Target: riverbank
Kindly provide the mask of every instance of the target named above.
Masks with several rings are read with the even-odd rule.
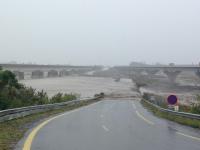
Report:
[[[160,76],[158,75],[154,76],[150,83],[148,83],[144,86],[139,89],[142,94],[145,93],[149,93],[161,96],[167,98],[169,95],[174,94],[178,96],[179,102],[180,103],[184,105],[189,105],[193,104],[197,102],[197,95],[200,94],[200,92],[199,79],[192,74],[181,73],[183,74],[179,75],[176,81],[176,83],[172,84],[166,77]]]

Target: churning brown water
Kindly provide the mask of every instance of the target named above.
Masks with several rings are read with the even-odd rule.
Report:
[[[27,86],[31,86],[36,89],[38,90],[42,90],[46,91],[49,96],[53,96],[55,94],[59,92],[66,93],[73,93],[80,94],[82,98],[83,97],[90,97],[94,96],[94,94],[102,92],[109,95],[113,95],[134,96],[136,93],[133,92],[132,89],[134,85],[131,80],[127,79],[123,79],[119,82],[115,82],[114,79],[110,78],[105,78],[89,77],[71,76],[67,76],[69,77],[57,78],[50,78],[38,79],[24,80],[20,81]]]

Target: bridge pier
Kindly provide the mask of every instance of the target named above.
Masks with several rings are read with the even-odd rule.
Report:
[[[143,69],[134,69],[134,72],[138,74],[140,74],[145,70]]]
[[[168,70],[164,70],[163,72],[166,74],[170,82],[174,84],[176,83],[176,80],[177,76],[182,72],[180,71],[176,70],[178,71]]]
[[[200,80],[200,69],[196,70],[198,71],[195,71],[196,76],[198,76]]]
[[[137,88],[138,89],[143,86],[147,85],[148,81],[149,81],[149,77],[146,75],[139,73],[135,72],[135,73],[131,75],[131,79],[134,84],[135,82],[135,84]]]
[[[37,71],[33,71],[31,75],[31,78],[34,79],[44,78],[44,72],[43,72],[39,70],[35,70]]]
[[[70,75],[69,74],[69,71],[63,70],[62,69],[59,73],[60,78],[61,77]]]
[[[159,70],[155,69],[146,69],[145,71],[148,75],[152,76],[156,74]]]
[[[25,77],[24,72],[17,71],[13,71],[13,73],[17,76],[15,77],[19,80],[24,80]]]
[[[48,77],[58,77],[59,73],[58,75],[58,71],[54,70],[50,70],[49,72],[48,70]]]

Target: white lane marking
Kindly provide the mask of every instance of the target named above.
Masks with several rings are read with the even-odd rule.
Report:
[[[192,139],[200,141],[200,138],[188,135],[180,132],[175,132],[178,134]]]
[[[97,102],[93,104],[91,104],[87,106],[83,106],[82,108],[78,108],[74,110],[70,111],[64,113],[50,118],[44,121],[34,128],[28,136],[25,141],[23,146],[22,150],[31,150],[32,143],[35,137],[41,128],[42,128],[50,122],[63,116],[66,116],[79,111],[84,110],[84,109],[92,106],[93,105],[95,105],[101,102],[100,100],[99,102]]]
[[[135,110],[136,108],[136,106],[134,102],[132,102],[132,105]]]
[[[107,132],[110,130],[104,125],[102,125],[102,128]]]
[[[102,118],[105,116],[101,115],[99,116]]]
[[[155,124],[151,121],[147,119],[136,110],[136,113],[138,117],[139,117],[147,123],[151,125],[153,125]]]

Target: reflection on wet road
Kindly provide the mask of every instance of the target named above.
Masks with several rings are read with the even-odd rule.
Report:
[[[105,100],[98,103],[79,109],[79,110],[69,114],[68,113],[50,122],[39,131],[33,141],[31,150],[54,150],[56,149],[63,150],[123,150],[172,150],[199,150],[200,142],[199,138],[200,134],[199,130],[197,130],[174,123],[154,116],[142,107],[138,100]]]

